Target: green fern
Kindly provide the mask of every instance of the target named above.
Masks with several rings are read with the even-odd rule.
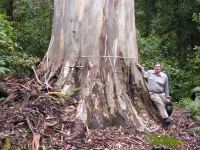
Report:
[[[195,99],[197,100],[191,102],[187,107],[186,105],[186,110],[194,114],[198,114],[200,109],[200,100],[199,99]]]
[[[40,61],[39,58],[31,56],[25,53],[21,52],[16,52],[11,55],[6,55],[1,58],[5,61],[5,62],[8,67],[9,71],[10,69],[10,74],[12,74],[20,76],[26,75],[33,69],[30,67],[35,66],[36,63]]]
[[[179,140],[176,138],[172,136],[166,135],[159,135],[155,134],[151,134],[147,136],[147,140],[154,146],[156,147],[159,146],[169,147],[173,148],[179,146],[183,144],[183,141]]]
[[[195,119],[199,121],[200,121],[200,115],[198,115],[194,116]]]
[[[184,98],[180,100],[178,104],[178,107],[185,107],[191,104],[192,103],[192,99],[188,98]]]
[[[192,131],[199,132],[200,130],[200,126],[195,127],[191,128]]]
[[[5,62],[2,60],[0,60],[0,75],[2,75],[7,74],[5,73],[9,71],[10,70],[4,67],[5,66]]]
[[[0,67],[0,75],[2,75],[7,74],[5,73],[9,71],[9,69],[2,67]]]
[[[195,88],[191,90],[191,94],[195,95],[196,98],[194,99],[198,99],[200,96],[200,85],[199,87],[195,87]]]

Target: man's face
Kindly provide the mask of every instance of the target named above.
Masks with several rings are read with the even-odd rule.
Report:
[[[154,67],[154,70],[156,74],[159,74],[161,71],[161,65],[160,64],[156,64]]]

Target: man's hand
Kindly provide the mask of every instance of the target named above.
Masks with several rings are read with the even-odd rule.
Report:
[[[171,103],[171,100],[168,98],[166,98],[166,103]]]
[[[141,65],[137,63],[136,65],[139,70],[143,69],[142,68],[142,66]]]

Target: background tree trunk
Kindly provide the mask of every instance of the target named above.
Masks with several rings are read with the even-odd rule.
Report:
[[[14,20],[13,9],[13,0],[7,0],[6,3],[6,10],[7,16],[9,19],[9,21],[13,21]]]
[[[76,115],[77,126],[81,124],[86,125],[90,128],[99,128],[111,125],[130,125],[134,126],[138,129],[143,131],[151,118],[153,117],[150,99],[141,73],[138,70],[135,64],[138,60],[138,53],[136,41],[136,35],[134,11],[134,0],[60,0],[55,0],[54,9],[54,16],[52,34],[51,40],[48,51],[44,59],[42,70],[42,79],[54,86],[61,88],[61,92],[65,94],[73,89],[79,88],[78,97],[78,105]]]
[[[7,97],[9,95],[9,91],[5,84],[6,83],[0,82],[0,98],[5,97]]]

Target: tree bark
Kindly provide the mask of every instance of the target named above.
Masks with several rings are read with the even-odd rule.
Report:
[[[146,127],[147,120],[153,117],[151,101],[141,73],[138,70],[135,64],[138,62],[138,53],[136,41],[136,35],[134,9],[134,0],[55,0],[54,9],[54,16],[52,33],[50,45],[41,67],[41,77],[45,82],[62,89],[61,92],[66,95],[70,90],[79,88],[78,95],[78,105],[76,115],[77,128],[82,124],[91,128],[100,128],[112,125],[130,125],[135,127],[139,130],[144,131]]]
[[[13,21],[14,20],[13,9],[13,0],[7,0],[6,3],[6,10],[7,16],[9,20],[9,21]]]

